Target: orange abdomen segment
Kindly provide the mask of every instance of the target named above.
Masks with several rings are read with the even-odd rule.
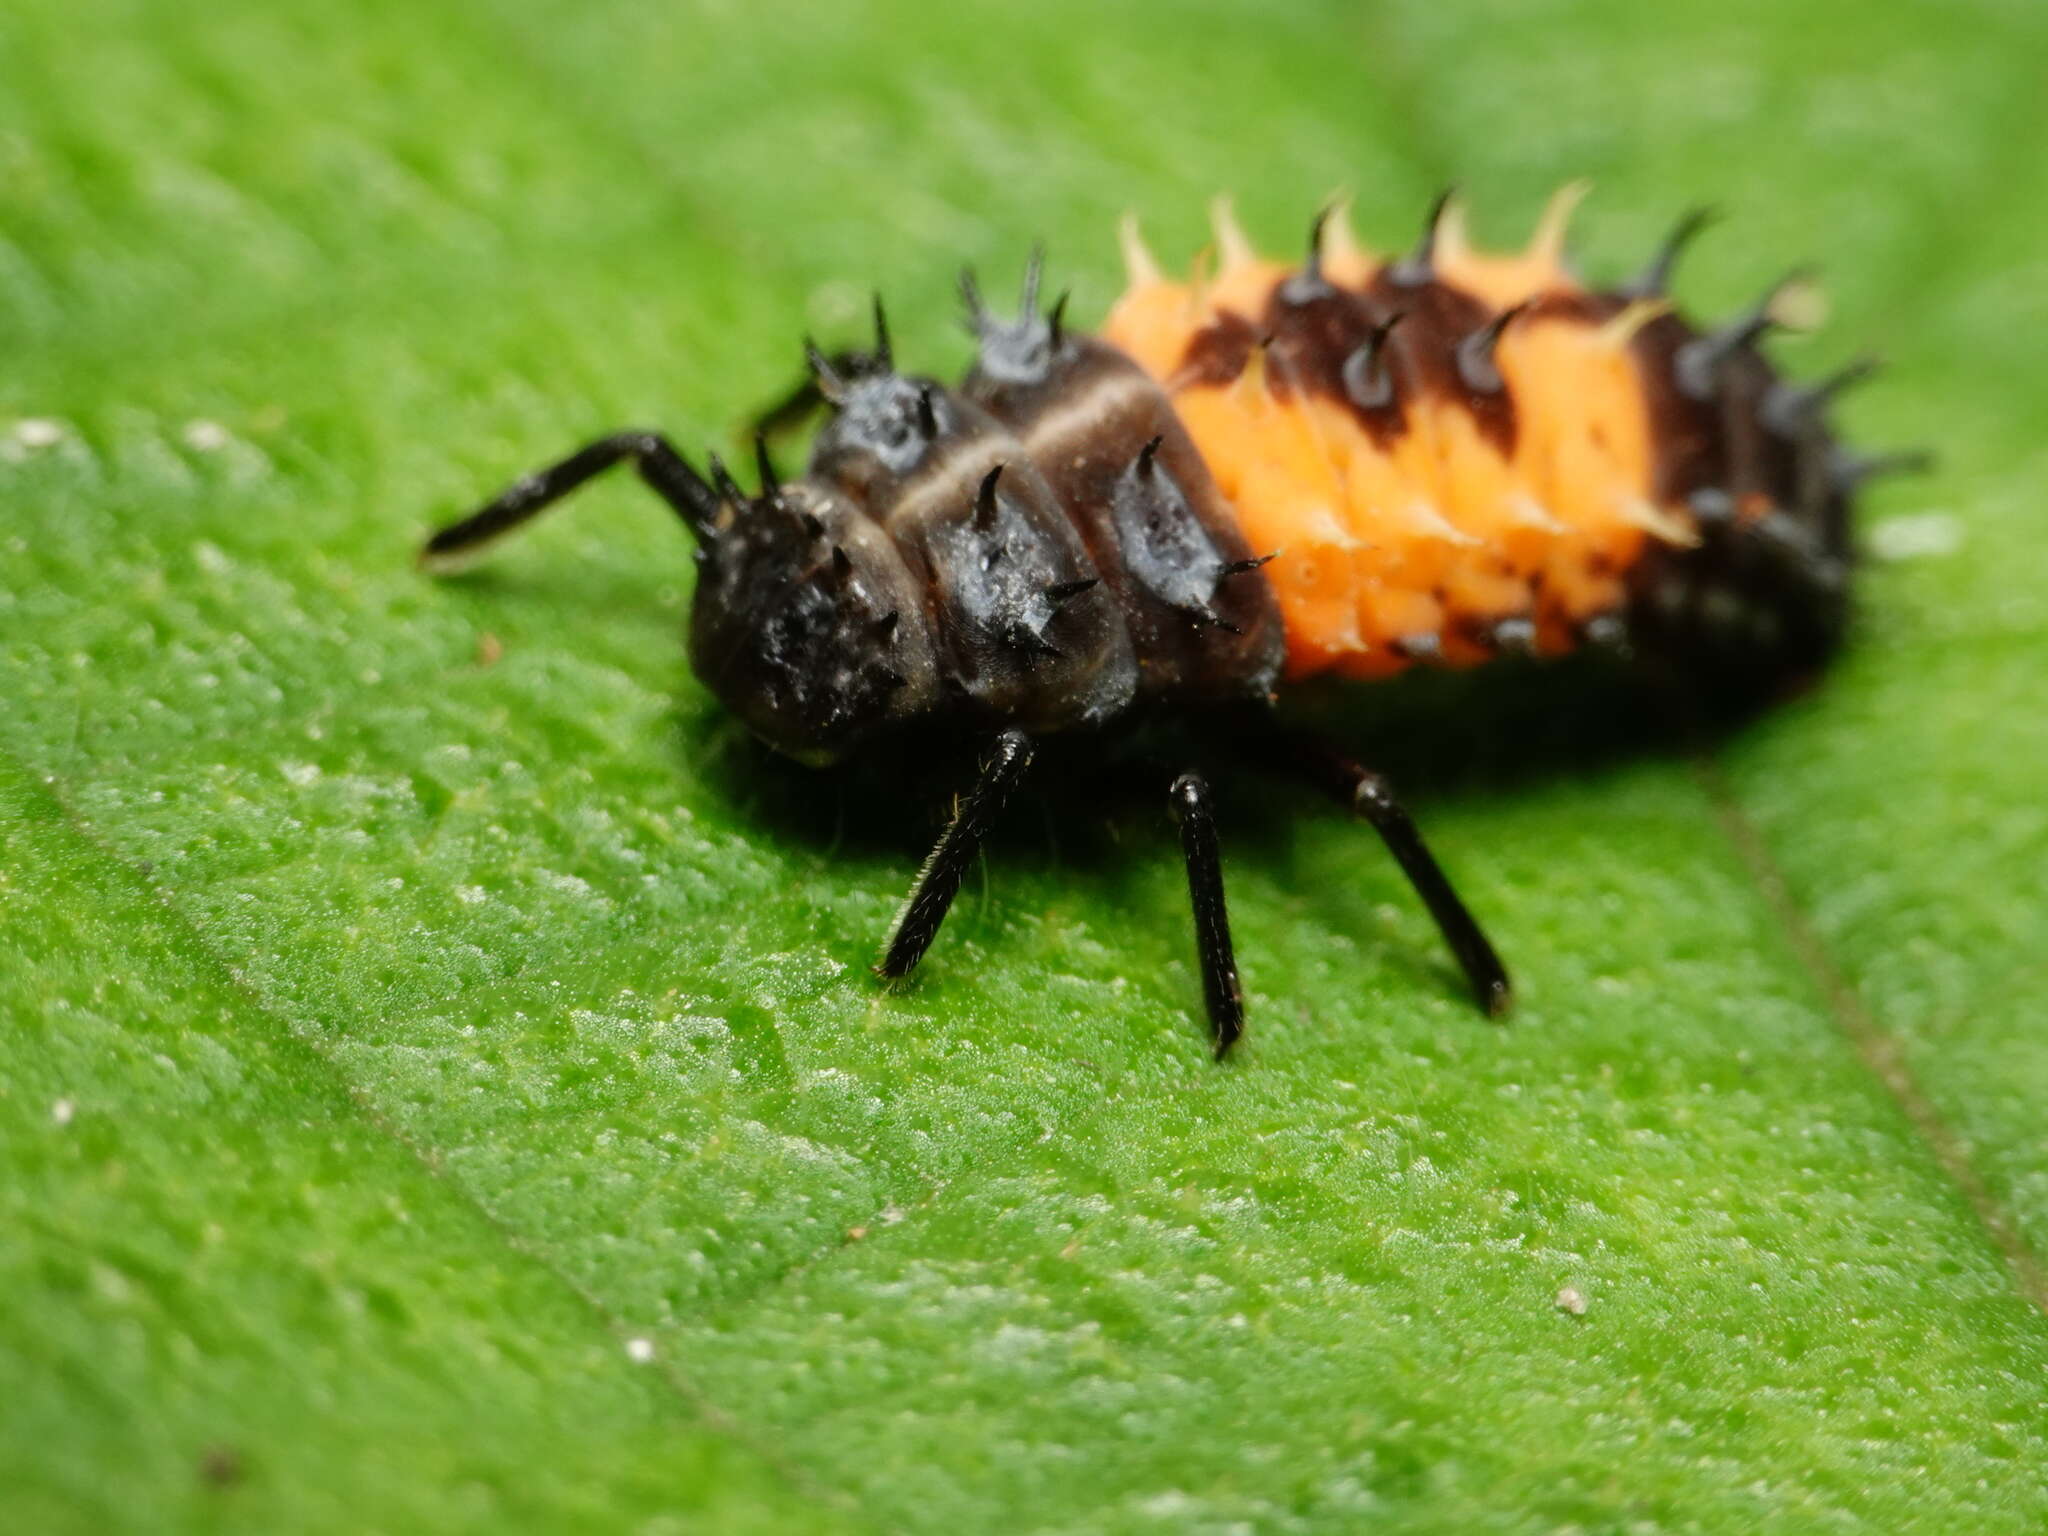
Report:
[[[1526,253],[1513,258],[1481,256],[1466,246],[1454,209],[1438,221],[1422,252],[1401,262],[1380,262],[1327,232],[1311,265],[1296,271],[1254,258],[1224,209],[1217,220],[1223,268],[1210,283],[1170,283],[1128,238],[1134,283],[1107,320],[1103,335],[1138,359],[1166,388],[1257,551],[1276,554],[1266,569],[1286,620],[1289,675],[1385,676],[1416,662],[1471,666],[1510,646],[1555,655],[1572,649],[1585,624],[1623,604],[1625,575],[1653,540],[1686,545],[1697,537],[1689,514],[1654,500],[1656,458],[1644,381],[1630,338],[1661,307],[1594,297],[1569,277],[1557,261],[1563,197]]]

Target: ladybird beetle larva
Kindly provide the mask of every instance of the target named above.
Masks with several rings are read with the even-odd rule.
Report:
[[[1795,278],[1719,329],[1695,330],[1665,297],[1674,260],[1704,219],[1689,215],[1636,280],[1605,291],[1582,286],[1561,259],[1574,186],[1554,198],[1526,250],[1506,257],[1473,249],[1457,202],[1440,198],[1412,252],[1385,259],[1362,250],[1334,209],[1316,218],[1302,265],[1263,261],[1219,201],[1211,277],[1167,278],[1128,219],[1121,235],[1130,284],[1096,336],[1068,324],[1064,297],[1040,314],[1035,254],[1016,320],[993,316],[968,273],[960,285],[979,353],[959,388],[898,372],[878,300],[872,350],[828,358],[807,342],[811,392],[832,407],[801,479],[779,479],[762,442],[757,491],[745,492],[714,455],[701,474],[657,432],[621,431],[529,476],[426,543],[422,564],[449,570],[607,468],[629,460],[695,536],[697,575],[688,653],[700,679],[771,748],[824,765],[916,723],[949,722],[985,741],[983,764],[911,888],[876,970],[903,977],[930,947],[982,839],[1047,735],[1104,731],[1150,714],[1262,710],[1287,686],[1323,674],[1358,680],[1596,648],[1765,673],[1813,664],[1831,651],[1845,622],[1850,498],[1861,479],[1912,457],[1857,458],[1838,447],[1825,420],[1830,399],[1870,365],[1806,386],[1780,381],[1757,344],[1811,296]],[[1507,972],[1383,778],[1339,752],[1320,747],[1302,757],[1376,829],[1425,903],[1487,1014],[1501,1015],[1511,998]],[[1169,791],[1183,849],[1215,1056],[1225,1056],[1244,1028],[1209,787],[1189,771]]]

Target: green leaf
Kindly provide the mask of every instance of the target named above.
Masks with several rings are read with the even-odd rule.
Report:
[[[368,3],[346,8],[16,0],[0,31],[0,1525],[27,1530],[531,1528],[912,1531],[2037,1531],[2048,1518],[2045,1093],[2048,934],[2042,406],[2045,13],[2029,5],[1728,5],[998,6]],[[1892,369],[1847,410],[1856,441],[1936,445],[1939,474],[1872,494],[1856,642],[1823,685],[1702,756],[1628,743],[1582,708],[1499,740],[1465,717],[1413,724],[1447,745],[1392,744],[1422,822],[1516,969],[1523,1005],[1506,1028],[1475,1017],[1410,894],[1370,835],[1302,796],[1224,784],[1228,868],[1254,1030],[1229,1068],[1205,1062],[1181,877],[1161,794],[1050,813],[1024,803],[912,989],[880,992],[865,971],[932,823],[757,755],[687,674],[677,641],[689,565],[670,521],[624,478],[589,492],[474,579],[433,585],[409,567],[424,528],[596,430],[647,423],[702,444],[790,383],[801,333],[851,337],[872,287],[888,295],[900,354],[953,368],[951,272],[969,260],[994,284],[1042,234],[1082,316],[1114,297],[1113,215],[1135,206],[1163,251],[1192,250],[1218,189],[1279,249],[1340,184],[1377,244],[1405,244],[1432,190],[1456,178],[1501,242],[1571,175],[1601,185],[1582,223],[1589,270],[1622,271],[1689,202],[1731,211],[1684,281],[1709,312],[1810,256],[1826,262],[1834,323],[1779,353],[1799,373],[1874,346]]]

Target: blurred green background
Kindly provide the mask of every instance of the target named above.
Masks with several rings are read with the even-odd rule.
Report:
[[[917,5],[9,0],[0,42],[0,1527],[24,1531],[541,1529],[1109,1532],[2039,1531],[2047,1520],[2048,1244],[2047,835],[2041,678],[2048,636],[2045,10],[2036,3],[1721,3]],[[595,430],[645,423],[701,445],[790,381],[802,331],[843,339],[880,286],[908,360],[955,367],[952,273],[967,260],[1003,289],[1035,236],[1091,321],[1118,286],[1111,227],[1126,207],[1179,260],[1223,189],[1267,246],[1292,250],[1319,201],[1349,187],[1367,239],[1403,245],[1438,187],[1461,182],[1483,237],[1517,241],[1552,187],[1577,175],[1597,182],[1578,234],[1590,274],[1628,271],[1686,204],[1727,209],[1681,284],[1694,312],[1723,313],[1799,259],[1823,263],[1835,321],[1777,354],[1800,374],[1874,347],[1892,368],[1846,410],[1857,442],[1935,446],[1939,473],[1871,496],[1860,630],[1826,684],[1705,756],[1595,753],[1574,772],[1500,767],[1405,786],[1522,983],[1512,1026],[1474,1018],[1409,892],[1370,836],[1304,796],[1225,787],[1226,843],[1254,1032],[1227,1070],[1205,1063],[1179,864],[1159,805],[1105,806],[1068,825],[1027,804],[910,992],[880,995],[864,975],[930,823],[863,826],[833,783],[765,771],[686,672],[677,640],[689,565],[667,517],[625,481],[592,491],[473,581],[434,587],[408,568],[426,526]]]

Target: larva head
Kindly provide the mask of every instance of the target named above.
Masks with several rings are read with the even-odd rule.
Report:
[[[690,628],[690,655],[695,672],[767,745],[805,762],[824,763],[843,757],[871,735],[927,710],[938,696],[937,673],[927,619],[903,561],[881,530],[830,492],[806,480],[781,487],[768,477],[760,496],[746,497],[714,461],[716,510],[704,528],[698,552],[699,575]]]

